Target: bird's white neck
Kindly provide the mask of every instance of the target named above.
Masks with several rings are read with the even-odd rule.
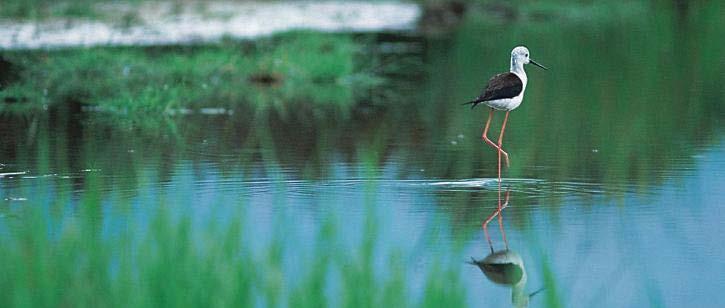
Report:
[[[523,81],[524,85],[525,86],[527,82],[527,77],[526,73],[524,69],[524,63],[519,61],[517,61],[515,57],[512,57],[511,60],[510,72],[511,72],[517,75]]]

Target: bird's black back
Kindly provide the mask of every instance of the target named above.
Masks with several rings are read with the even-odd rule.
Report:
[[[473,107],[482,102],[515,97],[519,95],[523,89],[523,82],[516,74],[509,72],[506,73],[498,74],[492,77],[489,81],[486,88],[482,91],[484,92],[474,100],[466,104],[473,104]]]

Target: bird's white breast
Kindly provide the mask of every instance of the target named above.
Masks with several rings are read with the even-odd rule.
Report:
[[[502,110],[509,111],[514,109],[518,107],[521,103],[523,99],[523,95],[524,91],[522,91],[518,96],[511,98],[493,100],[484,102],[488,106],[498,110]]]

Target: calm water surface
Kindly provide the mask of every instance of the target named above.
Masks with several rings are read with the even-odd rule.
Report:
[[[413,297],[420,295],[427,266],[442,260],[458,266],[471,306],[500,307],[512,304],[512,289],[489,281],[478,268],[465,261],[482,259],[491,253],[480,224],[497,207],[496,153],[478,139],[487,111],[459,106],[475,94],[490,75],[507,69],[510,48],[525,41],[535,59],[552,69],[546,72],[528,66],[529,86],[523,105],[512,113],[504,143],[511,156],[511,168],[503,170],[502,194],[509,193],[509,207],[504,211],[503,226],[510,249],[522,257],[527,280],[515,286],[526,294],[546,288],[530,300],[533,307],[554,299],[567,306],[675,306],[716,307],[725,305],[721,292],[725,286],[725,249],[720,236],[725,233],[725,136],[723,128],[723,91],[717,84],[725,67],[721,60],[724,42],[721,28],[702,22],[655,15],[644,19],[582,24],[578,22],[517,24],[508,29],[504,25],[473,19],[445,38],[404,38],[414,52],[400,56],[414,74],[397,74],[381,92],[394,93],[363,101],[345,114],[292,110],[282,115],[273,111],[227,116],[188,116],[169,120],[171,124],[152,132],[108,126],[104,117],[91,114],[51,114],[24,118],[3,118],[0,129],[0,231],[23,206],[51,206],[68,216],[79,215],[77,209],[91,177],[104,205],[101,217],[104,233],[113,234],[131,220],[142,226],[161,199],[178,215],[190,215],[196,224],[243,209],[250,246],[261,251],[279,232],[285,247],[284,273],[291,280],[299,279],[315,248],[315,237],[322,223],[333,221],[351,251],[357,250],[372,219],[377,229],[375,245],[376,265],[401,250]],[[490,229],[495,251],[506,248],[495,219]],[[501,118],[498,114],[492,133],[497,134]],[[374,269],[384,276],[388,270],[382,265]]]

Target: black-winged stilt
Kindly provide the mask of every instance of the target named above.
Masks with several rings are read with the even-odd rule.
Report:
[[[530,58],[529,51],[525,46],[518,46],[512,50],[511,55],[510,72],[495,75],[489,80],[487,85],[482,94],[474,100],[464,104],[471,104],[472,108],[482,103],[490,107],[489,115],[482,135],[482,139],[498,151],[498,177],[500,183],[501,177],[501,154],[505,159],[507,168],[509,165],[509,159],[508,154],[502,148],[502,140],[506,124],[510,111],[518,107],[522,102],[528,79],[524,68],[524,64],[533,64],[545,70],[548,69]],[[506,111],[505,117],[502,126],[497,144],[490,140],[487,135],[494,110],[502,110]]]

